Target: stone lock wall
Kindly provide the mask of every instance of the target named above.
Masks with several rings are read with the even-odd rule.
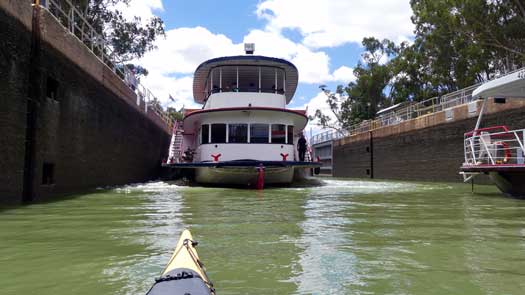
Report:
[[[333,175],[337,177],[369,178],[403,180],[452,182],[462,181],[462,177],[459,173],[459,168],[464,161],[464,153],[463,149],[464,133],[474,129],[479,111],[481,107],[481,102],[473,102],[475,112],[470,112],[467,105],[458,106],[451,109],[403,122],[398,125],[379,128],[369,132],[348,137],[334,142]],[[505,104],[494,104],[492,100],[488,100],[486,112],[483,118],[481,127],[485,126],[506,125],[511,129],[520,129],[525,127],[525,103],[521,100],[514,100],[508,99]],[[487,178],[477,178],[477,182],[488,182]]]
[[[61,27],[53,16],[44,10],[37,12],[37,24],[30,0],[10,1],[0,1],[0,35],[3,39],[0,45],[0,127],[0,202],[16,203],[22,201],[40,200],[102,186],[146,181],[157,177],[160,173],[160,161],[167,157],[170,136],[169,131],[156,114],[143,112],[144,106],[136,104],[136,96],[107,66],[102,63],[77,39]]]

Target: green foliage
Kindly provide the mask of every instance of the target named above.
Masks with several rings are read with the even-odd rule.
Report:
[[[334,94],[323,85],[320,87],[327,96],[327,102],[333,114],[336,118],[335,122],[327,115],[317,109],[313,119],[317,119],[320,125],[326,128],[339,129],[345,129],[356,123],[373,118],[378,109],[391,104],[384,92],[385,87],[388,85],[392,77],[392,72],[390,64],[387,60],[397,54],[401,48],[397,46],[392,42],[386,39],[382,41],[374,38],[365,38],[362,43],[365,49],[362,58],[354,70],[354,74],[357,78],[355,82],[350,82],[346,87],[338,86]]]
[[[168,107],[166,110],[167,115],[174,121],[180,121],[183,119],[183,115],[182,110],[176,110],[176,109],[172,107]]]
[[[94,28],[101,35],[108,41],[112,51],[112,55],[122,61],[128,61],[133,59],[142,57],[146,52],[155,48],[154,42],[158,36],[165,36],[163,21],[158,17],[154,17],[144,23],[139,16],[130,21],[123,16],[122,12],[115,8],[119,4],[129,5],[130,0],[72,0],[73,4],[82,11],[87,20]]]
[[[404,43],[397,45],[387,40],[380,41],[374,38],[364,38],[363,43],[365,50],[362,56],[363,61],[358,64],[354,71],[357,80],[344,87],[339,86],[335,94],[323,87],[329,105],[336,118],[336,122],[331,121],[327,115],[317,110],[315,117],[321,126],[331,128],[345,128],[356,123],[373,118],[378,110],[391,104],[409,101],[420,101],[454,91],[484,81],[496,75],[525,65],[525,0],[445,0],[441,1],[429,0],[410,0],[413,12],[412,21],[415,25],[415,38],[412,44]]]
[[[127,67],[127,68],[135,73],[135,75],[140,76],[147,76],[149,73],[147,69],[139,65],[131,64],[132,63],[124,65]]]

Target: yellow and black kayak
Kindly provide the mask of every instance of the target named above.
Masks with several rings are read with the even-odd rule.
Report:
[[[187,294],[196,295],[215,295],[215,291],[212,284],[207,275],[204,266],[199,258],[195,248],[197,244],[193,239],[189,230],[184,230],[180,238],[173,254],[169,262],[159,278],[155,279],[155,283],[148,292],[147,295],[172,295],[179,294],[183,295]]]

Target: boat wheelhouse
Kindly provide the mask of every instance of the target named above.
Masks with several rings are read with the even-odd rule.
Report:
[[[480,128],[483,115],[490,97],[494,103],[503,103],[508,99],[525,99],[525,68],[482,85],[473,92],[473,97],[483,99],[481,110],[474,130],[464,133],[464,151],[465,161],[460,169],[466,183],[478,174],[488,174],[500,190],[504,193],[512,196],[525,197],[525,129],[511,130],[506,126],[492,126]]]
[[[200,183],[246,185],[255,184],[260,177],[264,167],[264,182],[268,184],[284,184],[292,182],[295,170],[300,168],[317,167],[318,163],[299,158],[295,148],[298,140],[308,121],[305,110],[287,110],[286,105],[291,101],[298,84],[298,70],[293,64],[283,59],[253,55],[242,55],[216,58],[206,61],[199,65],[194,74],[193,93],[195,102],[203,105],[202,109],[186,110],[183,121],[177,123],[174,129],[167,166],[184,169],[194,169],[196,181]]]

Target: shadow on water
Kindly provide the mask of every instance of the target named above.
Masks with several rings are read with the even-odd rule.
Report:
[[[52,203],[68,201],[86,196],[100,194],[107,194],[120,187],[129,186],[136,186],[141,185],[147,183],[155,183],[160,181],[158,180],[152,180],[148,182],[138,183],[132,183],[124,185],[119,185],[100,187],[92,189],[88,189],[80,191],[55,195],[44,198],[38,198],[33,201],[22,202],[24,201],[17,202],[5,203],[0,202],[0,214],[4,211],[15,209],[23,207],[30,207],[36,205],[52,204]],[[178,182],[172,182],[181,185],[190,185],[185,183],[177,181]],[[142,193],[137,191],[137,195]]]

